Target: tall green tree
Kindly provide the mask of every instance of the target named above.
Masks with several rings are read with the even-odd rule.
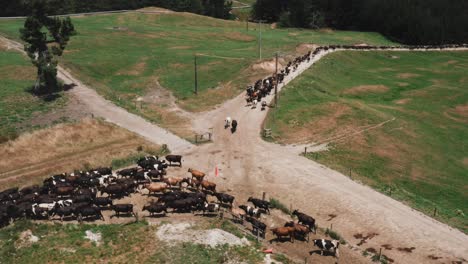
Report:
[[[57,80],[57,57],[62,55],[71,36],[76,34],[74,27],[69,17],[64,19],[56,17],[48,17],[45,2],[42,0],[37,0],[32,3],[31,8],[31,14],[26,18],[23,29],[20,29],[21,38],[25,43],[24,48],[31,60],[33,65],[37,68],[37,80],[33,90],[37,94],[46,94],[58,91],[61,88]]]

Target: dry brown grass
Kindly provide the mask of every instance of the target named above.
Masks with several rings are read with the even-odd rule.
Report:
[[[359,86],[353,87],[345,90],[344,89],[343,94],[352,95],[356,95],[364,93],[383,93],[388,91],[390,89],[384,85],[361,85]]]
[[[255,38],[249,35],[238,32],[228,32],[230,33],[225,33],[224,36],[225,37],[228,39],[232,40],[243,41],[248,42],[253,41],[257,38]]]
[[[411,98],[406,98],[402,99],[395,101],[396,104],[402,105],[406,104],[412,100]]]
[[[446,111],[444,114],[447,117],[457,122],[464,123],[468,123],[468,104],[464,105],[459,105]]]
[[[107,123],[93,119],[85,119],[78,123],[72,124],[61,124],[54,127],[22,135],[15,140],[0,145],[0,183],[4,186],[27,184],[35,182],[48,175],[70,171],[82,168],[86,163],[90,166],[109,166],[113,159],[122,158],[137,153],[137,147],[142,146],[148,149],[157,149],[157,146],[130,132]]]
[[[398,75],[397,73],[397,78],[403,79],[407,79],[420,76],[419,74],[409,73],[399,73]]]
[[[0,79],[19,80],[35,80],[36,74],[33,66],[19,66],[11,65],[9,66],[1,67],[0,70]]]

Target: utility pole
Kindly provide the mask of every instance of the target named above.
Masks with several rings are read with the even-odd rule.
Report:
[[[275,86],[275,108],[279,107],[278,106],[278,97],[277,93],[278,83],[278,52],[276,52],[275,55]]]
[[[260,29],[259,36],[260,34],[259,39],[259,57],[261,61],[262,57],[262,20],[260,20]]]
[[[197,69],[197,57],[195,53],[194,58],[194,68],[195,84],[195,90],[194,92],[197,96],[198,92],[198,84]]]

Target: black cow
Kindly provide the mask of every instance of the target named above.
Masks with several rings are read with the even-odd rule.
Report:
[[[219,212],[220,208],[219,204],[211,203],[204,202],[204,204],[200,204],[198,209],[203,211],[203,214],[204,216],[206,211],[213,213],[214,212]]]
[[[110,206],[108,205],[112,206],[113,204],[113,202],[111,198],[109,197],[96,197],[94,200],[94,204],[99,207]]]
[[[75,208],[73,207],[61,207],[57,205],[53,210],[52,209],[51,216],[59,215],[61,221],[63,221],[64,217],[68,217],[74,215],[75,211]]]
[[[231,133],[235,133],[237,128],[238,123],[237,120],[233,120],[231,126]]]
[[[248,216],[247,215],[246,220],[252,224],[252,231],[255,235],[259,235],[259,236],[265,238],[266,224],[255,218]]]
[[[155,204],[145,205],[142,209],[142,211],[148,211],[150,214],[150,216],[154,216],[154,214],[158,213],[163,213],[164,216],[167,212],[167,206],[162,204],[157,204],[157,203]]]
[[[321,255],[323,255],[324,251],[326,251],[334,254],[336,258],[339,258],[339,247],[340,241],[336,240],[315,239],[314,239],[313,241],[314,245],[321,249],[320,250]],[[312,254],[315,252],[313,251],[309,253]]]
[[[75,211],[74,214],[77,215],[80,222],[84,220],[82,219],[87,219],[91,217],[92,217],[95,219],[99,219],[104,220],[104,216],[103,216],[99,207],[91,206],[87,206],[79,207],[77,206]]]
[[[120,214],[122,214],[136,217],[133,211],[133,204],[116,204],[111,207],[115,212],[115,214],[114,216],[120,217]]]
[[[183,166],[182,165],[182,156],[180,155],[168,155],[165,157],[167,161],[168,161],[170,166],[172,166],[172,162],[176,162],[179,163],[179,167]]]
[[[270,203],[267,201],[266,201],[259,199],[251,197],[249,197],[248,200],[248,202],[252,202],[252,205],[253,203],[255,207],[258,207],[263,209],[270,214],[270,209],[269,211]]]
[[[218,200],[220,203],[224,203],[229,204],[232,209],[233,200],[234,202],[235,197],[231,195],[223,193],[219,193],[215,192],[214,195]]]
[[[315,220],[314,218],[306,214],[299,212],[298,210],[294,210],[292,214],[292,215],[296,215],[298,218],[298,222],[303,224],[309,227],[311,229],[309,230],[314,230],[314,233],[316,233]]]

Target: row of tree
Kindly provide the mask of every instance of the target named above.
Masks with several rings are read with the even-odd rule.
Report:
[[[279,22],[281,26],[308,28],[330,27],[339,29],[352,30],[376,31],[402,43],[415,44],[468,43],[468,1],[463,0],[342,0],[257,0],[252,11],[253,18],[274,22]]]
[[[170,9],[176,11],[184,11],[220,18],[226,19],[230,18],[230,14],[232,2],[225,0],[0,0],[0,16],[26,16],[32,13],[32,3],[36,1],[40,1],[44,2],[47,9],[46,11],[48,15],[53,15],[77,13],[103,11],[134,9],[150,6],[156,6]]]

